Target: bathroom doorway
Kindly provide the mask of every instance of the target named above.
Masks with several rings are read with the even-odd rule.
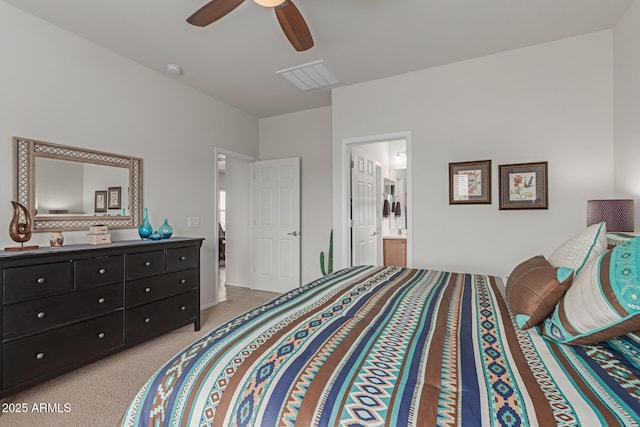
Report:
[[[412,264],[411,241],[411,180],[409,150],[408,144],[410,140],[406,136],[397,138],[364,140],[347,144],[349,163],[347,204],[348,208],[348,221],[349,257],[350,265],[395,265],[408,266]]]

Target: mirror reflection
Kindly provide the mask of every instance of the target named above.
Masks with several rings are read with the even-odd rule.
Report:
[[[102,215],[117,216],[126,215],[128,195],[129,170],[126,168],[39,157],[36,161],[35,210],[37,216],[48,215]],[[113,203],[109,203],[108,188],[120,188],[119,208]],[[107,197],[104,201],[104,210],[100,205],[100,194],[96,205],[96,191],[107,192]]]
[[[32,220],[32,232],[84,230],[93,225],[106,225],[110,229],[135,228],[140,225],[142,218],[143,188],[142,159],[123,155],[27,139],[14,136],[14,199],[26,208]]]
[[[406,169],[407,168],[401,169],[391,169],[390,174],[394,179],[393,184],[392,209],[394,214],[390,223],[390,229],[395,230],[406,230],[408,226],[406,213],[407,203]]]

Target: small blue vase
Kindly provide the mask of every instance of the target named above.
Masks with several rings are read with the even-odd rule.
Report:
[[[173,232],[173,228],[169,225],[167,219],[165,219],[163,224],[158,230],[158,231],[162,238],[170,238]]]
[[[139,226],[138,230],[139,236],[143,239],[147,239],[152,234],[153,230],[153,229],[148,219],[148,213],[147,208],[144,208],[143,220],[141,225]]]

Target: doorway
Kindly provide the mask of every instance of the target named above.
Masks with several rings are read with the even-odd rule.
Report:
[[[226,286],[226,201],[226,154],[218,154],[217,159],[218,170],[217,172],[218,182],[217,200],[218,202],[217,209],[218,249],[218,271],[217,275],[218,283],[217,287],[218,293],[218,302],[227,301]]]
[[[247,267],[247,254],[251,252],[250,214],[251,207],[250,174],[250,166],[255,158],[215,147],[214,152],[214,187],[215,191],[214,204],[215,219],[214,236],[218,243],[215,247],[214,262],[214,304],[226,300],[226,285],[245,287],[252,287],[251,271]]]
[[[410,268],[413,264],[412,241],[412,227],[411,134],[403,132],[396,134],[343,140],[343,153],[347,160],[343,177],[345,215],[341,221],[344,228],[343,241],[345,245],[345,264],[351,266],[364,264],[385,265],[384,249],[389,241],[396,247],[399,239],[403,242],[406,252],[403,256],[404,264]],[[370,176],[365,179],[360,178],[363,173]]]
[[[217,225],[214,229],[214,238],[219,242],[216,246],[214,268],[214,304],[226,300],[226,285],[282,292],[300,286],[300,158],[259,161],[255,158],[216,147],[214,151],[214,211]]]

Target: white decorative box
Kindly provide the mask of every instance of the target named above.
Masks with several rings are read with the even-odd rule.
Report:
[[[96,245],[101,244],[110,244],[111,242],[111,235],[107,233],[105,234],[88,234],[87,237],[89,243],[92,244]]]
[[[92,225],[94,226],[89,226],[89,235],[94,235],[107,234],[108,232],[108,226],[106,225]]]

